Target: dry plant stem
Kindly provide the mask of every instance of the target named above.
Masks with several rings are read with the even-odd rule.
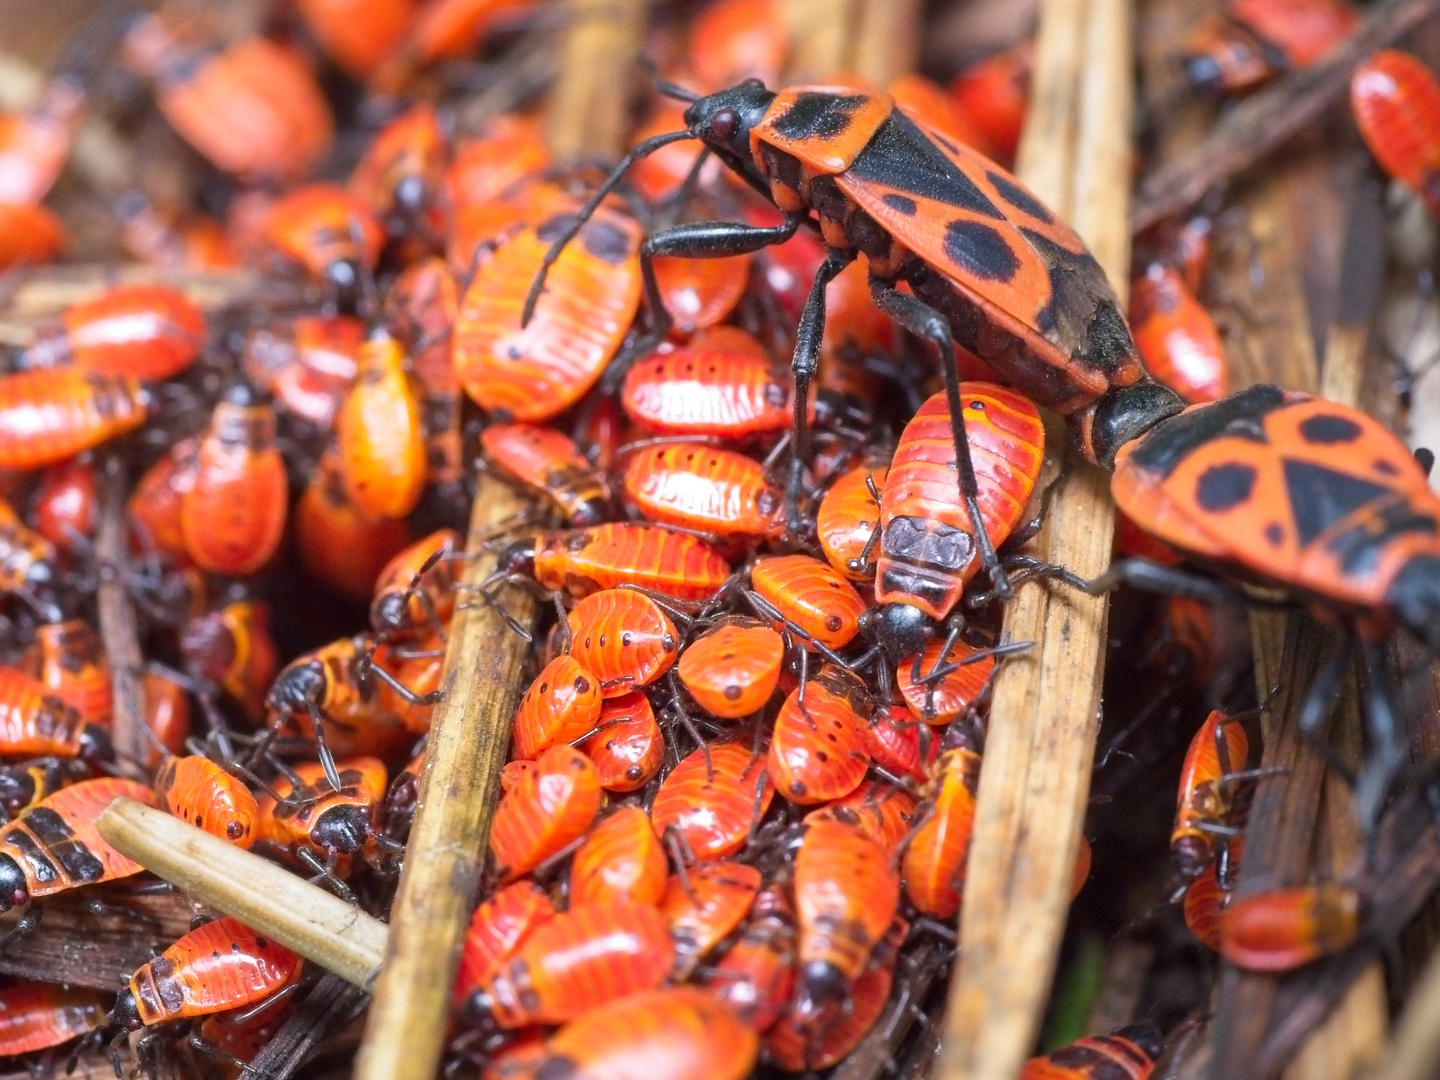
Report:
[[[1386,0],[1374,7],[1359,30],[1325,60],[1311,68],[1293,74],[1235,107],[1198,146],[1148,175],[1137,189],[1132,224],[1136,232],[1198,203],[1212,187],[1227,180],[1266,157],[1276,146],[1312,123],[1346,89],[1352,67],[1377,49],[1388,45],[1440,9],[1440,0]]]
[[[853,68],[853,45],[863,0],[782,0],[781,7],[791,45],[789,60],[784,80],[786,85],[820,83]]]
[[[119,458],[112,454],[104,459],[96,553],[101,575],[98,587],[98,617],[100,634],[112,672],[113,698],[111,737],[119,761],[125,770],[137,775],[153,746],[144,722],[145,707],[141,675],[143,661],[134,610],[128,591],[128,521],[125,509],[126,476]]]
[[[1440,952],[1435,952],[1428,962],[1419,981],[1413,988],[1396,1026],[1394,1039],[1382,1063],[1368,1074],[1368,1080],[1433,1080],[1436,1060],[1440,1060]]]
[[[392,906],[389,942],[354,1074],[357,1080],[420,1080],[433,1076],[440,1058],[460,946],[479,881],[492,815],[499,796],[498,774],[508,755],[511,723],[518,698],[526,645],[488,606],[478,605],[458,611],[452,622],[442,685],[444,696],[434,713],[416,810],[396,898]],[[521,512],[524,504],[506,485],[482,473],[470,523],[471,551],[485,531]],[[523,624],[533,619],[534,604],[527,594],[511,587],[501,594],[500,601]],[[494,556],[470,561],[464,579],[475,585],[494,568]]]
[[[547,113],[547,136],[555,161],[562,165],[597,156],[618,157],[622,150],[629,119],[630,89],[629,76],[642,42],[648,0],[569,0],[566,13],[570,23],[561,52],[559,69],[563,74],[552,90]]]
[[[368,989],[383,956],[387,934],[386,924],[287,870],[154,808],[124,798],[115,800],[97,819],[97,829],[113,847],[192,897],[242,921],[357,986]]]
[[[1104,599],[1026,585],[1006,610],[1005,632],[1008,638],[1037,640],[1038,647],[1007,662],[997,674],[960,925],[960,958],[948,1005],[938,1075],[946,1080],[1011,1080],[1032,1045],[1046,1001],[1068,907],[1069,887],[1086,803],[1097,725],[1107,605]],[[1130,152],[1131,5],[1125,0],[1047,0],[1042,6],[1031,110],[1020,155],[1019,175],[1083,236],[1123,297],[1128,276],[1127,199]],[[1089,578],[1109,563],[1113,517],[1107,475],[1074,461],[1056,493],[1034,552]]]
[[[921,13],[921,0],[862,0],[855,38],[854,70],[862,78],[879,87],[884,87],[897,77],[914,69],[918,60]]]
[[[229,307],[264,307],[299,306],[318,301],[319,295],[298,282],[278,281],[246,270],[198,271],[129,264],[120,266],[79,264],[63,266],[49,266],[0,274],[0,329],[8,338],[11,325],[27,329],[36,322],[55,316],[68,306],[119,284],[169,284],[178,288],[206,311]]]
[[[363,991],[335,975],[327,973],[308,991],[292,1016],[267,1043],[245,1074],[245,1080],[287,1080],[316,1053],[319,1048],[359,1016],[369,999]]]
[[[1156,953],[1154,945],[1145,941],[1120,939],[1113,942],[1107,951],[1100,986],[1087,1019],[1086,1032],[1090,1035],[1103,1035],[1134,1020]]]

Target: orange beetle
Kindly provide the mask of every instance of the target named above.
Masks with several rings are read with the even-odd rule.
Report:
[[[112,777],[75,783],[43,799],[25,815],[0,827],[0,911],[70,889],[142,873],[144,868],[116,851],[100,835],[93,822],[115,798],[125,797],[154,807],[156,798],[150,788],[135,782]]]
[[[572,656],[581,667],[598,679],[601,694],[606,697],[618,696],[654,682],[670,669],[677,657],[679,635],[673,622],[662,605],[644,593],[628,589],[609,589],[594,593],[579,601],[569,614],[569,627],[572,638]]]
[[[568,654],[561,654],[553,659],[536,677],[522,698],[516,713],[513,728],[514,758],[531,761],[553,745],[572,743],[590,734],[601,722],[602,696],[599,680]]]
[[[1195,297],[1177,269],[1158,260],[1132,281],[1129,314],[1136,344],[1150,374],[1176,391],[1189,404],[1219,400],[1228,393],[1228,374],[1223,345],[1213,319]]]
[[[659,906],[667,920],[676,950],[676,979],[687,978],[702,958],[728,936],[748,914],[761,888],[762,877],[758,869],[743,863],[722,860],[702,863],[687,869],[684,875],[670,875]]]
[[[241,382],[230,387],[214,409],[208,429],[200,441],[194,484],[181,500],[181,528],[186,552],[199,567],[210,572],[239,576],[257,571],[272,557],[284,532],[288,500],[288,478],[276,441],[276,421],[273,409],[260,401],[249,387]]]
[[[489,982],[536,928],[554,916],[555,908],[548,895],[531,881],[517,881],[500,889],[481,903],[473,913],[461,948],[455,993],[456,1003],[467,1000],[480,984]]]
[[[867,780],[849,794],[807,815],[833,815],[850,824],[855,824],[889,851],[897,853],[902,842],[909,837],[917,819],[917,801],[914,795],[888,781]]]
[[[374,331],[360,350],[356,379],[342,405],[336,423],[346,492],[361,511],[376,517],[402,518],[411,512],[420,501],[427,475],[426,447],[415,383],[405,368],[404,355],[398,343],[384,331]]]
[[[879,707],[863,731],[866,738],[867,752],[877,766],[896,777],[924,782],[930,775],[930,770],[938,756],[940,740],[932,727],[915,719],[907,706],[890,705]]]
[[[391,560],[409,543],[410,529],[402,519],[376,518],[363,514],[349,498],[344,485],[338,452],[331,448],[321,458],[295,508],[295,540],[300,560],[309,574],[336,592],[355,600],[370,600],[378,577]]]
[[[710,435],[729,438],[745,438],[787,431],[793,418],[793,392],[787,371],[777,367],[757,341],[747,335],[732,332],[706,335],[668,353],[651,354],[628,369],[621,393],[621,403],[628,417],[648,432],[692,438]]]
[[[912,715],[925,723],[937,725],[949,723],[977,703],[988,686],[995,668],[995,651],[976,649],[961,642],[935,641],[918,657],[897,666],[897,684]],[[936,671],[944,673],[938,680],[934,678]]]
[[[663,837],[672,827],[688,850],[701,860],[724,858],[742,849],[752,829],[768,808],[775,790],[764,764],[744,744],[724,743],[696,749],[679,762],[663,781],[652,803],[651,819],[657,833]]]
[[[1346,948],[1355,941],[1359,931],[1361,901],[1355,888],[1333,883],[1278,889],[1233,899],[1220,916],[1220,954],[1232,963],[1250,971],[1279,972],[1291,970]]]
[[[655,718],[652,706],[644,693],[636,692],[604,700],[594,733],[579,746],[593,761],[599,774],[601,786],[611,792],[624,793],[638,790],[651,780],[660,769],[665,753],[664,737]]]
[[[87,541],[93,536],[98,515],[98,489],[94,467],[86,457],[55,465],[45,471],[35,494],[33,508],[34,530],[61,551],[74,553],[78,544]]]
[[[297,188],[274,202],[265,221],[264,236],[274,248],[304,269],[316,281],[324,284],[341,304],[352,304],[357,299],[365,276],[371,273],[377,263],[384,233],[365,202],[335,184],[316,183]]]
[[[698,705],[712,715],[725,719],[738,719],[752,714],[767,703],[779,681],[784,655],[784,641],[776,631],[755,621],[733,617],[722,622],[691,643],[680,656],[677,667],[679,677]]]
[[[585,754],[567,745],[556,745],[541,753],[512,789],[503,796],[495,812],[490,835],[490,849],[503,883],[525,875],[588,831],[599,810],[602,796],[597,769]]]
[[[9,757],[53,756],[68,759],[76,758],[97,766],[111,756],[111,743],[107,730],[98,724],[85,721],[74,707],[51,693],[46,685],[18,668],[0,666],[0,754]]]
[[[1220,947],[1220,918],[1233,898],[1234,881],[1243,855],[1244,839],[1241,835],[1232,839],[1218,858],[1214,860],[1186,887],[1182,905],[1183,916],[1187,927],[1193,935],[1212,951],[1218,951]]]
[[[809,555],[769,556],[758,559],[751,568],[751,581],[755,594],[769,605],[770,611],[766,612],[772,619],[783,618],[789,630],[801,632],[808,647],[812,641],[831,649],[842,648],[853,640],[859,631],[859,619],[869,606],[849,582],[825,563],[810,556]]]
[[[276,778],[270,790],[258,797],[255,837],[290,849],[304,862],[328,875],[339,867],[343,877],[349,868],[343,865],[345,858],[361,851],[367,843],[379,839],[378,816],[387,790],[387,770],[382,762],[372,757],[359,757],[335,763],[339,787],[333,788],[324,768],[319,762],[302,763]]]
[[[686,336],[721,323],[732,314],[748,286],[753,255],[744,255],[707,259],[672,257],[657,257],[652,264],[661,301],[673,320],[675,333]]]
[[[796,804],[807,805],[841,798],[858,788],[870,764],[862,730],[868,710],[864,685],[856,676],[834,665],[826,664],[817,676],[805,684],[803,700],[799,687],[787,697],[776,718],[766,765],[779,793]]]
[[[490,120],[481,131],[457,142],[447,171],[446,182],[450,201],[455,207],[477,206],[496,199],[522,179],[540,172],[551,163],[538,117],[503,114]],[[455,268],[462,271],[469,266],[469,258]]]
[[[255,797],[241,781],[207,758],[198,756],[170,757],[155,775],[155,793],[172,815],[243,849],[248,849],[254,841],[259,808]]]
[[[23,266],[47,263],[56,260],[68,244],[66,231],[60,219],[46,207],[39,205],[19,205],[0,202],[0,270]]]
[[[454,610],[456,593],[453,559],[462,547],[462,538],[454,529],[442,528],[398,552],[382,569],[375,581],[370,612],[371,629],[382,640],[393,642],[442,633]]]
[[[90,1033],[104,1022],[106,1010],[98,991],[77,987],[63,987],[51,984],[26,982],[0,989],[0,1056],[21,1055],[61,1045],[73,1039]]]
[[[1230,819],[1235,800],[1236,783],[1230,776],[1244,768],[1249,751],[1248,738],[1240,722],[1218,710],[1212,710],[1191,741],[1182,768],[1175,821],[1170,840],[1171,855],[1178,871],[1186,877],[1195,877],[1214,859],[1218,836],[1234,831]]]
[[[549,499],[569,525],[581,528],[601,523],[610,513],[611,493],[608,479],[586,459],[569,437],[551,427],[534,424],[488,424],[480,434],[481,446],[487,461],[502,473]]]
[[[399,47],[413,14],[416,0],[297,0],[296,6],[308,29],[327,55],[352,78],[363,81],[371,77]]]
[[[1401,181],[1422,198],[1432,215],[1440,215],[1440,86],[1427,66],[1418,59],[1397,49],[1380,50],[1356,68],[1350,83],[1351,107],[1358,127],[1370,151],[1387,174]]]
[[[1030,1059],[1022,1066],[1018,1080],[1148,1080],[1164,1047],[1152,1026],[1143,1024],[1117,1029],[1109,1035],[1086,1037],[1043,1056]]]
[[[239,705],[244,715],[253,723],[258,723],[264,715],[265,701],[279,667],[279,653],[271,631],[271,612],[269,604],[262,600],[242,598],[190,618],[181,635],[180,647],[188,670],[223,690]]]
[[[191,561],[185,547],[181,511],[185,497],[193,489],[198,463],[199,439],[185,439],[176,443],[141,476],[127,502],[127,513],[135,543],[144,551],[163,553],[186,565]]]
[[[908,933],[909,923],[897,917],[886,935],[873,949],[863,971],[848,989],[846,1010],[833,1022],[816,1027],[805,1025],[794,1015],[784,1018],[769,1030],[765,1045],[766,1056],[784,1069],[795,1072],[825,1069],[847,1057],[876,1023],[889,1001],[898,951]]]
[[[750,919],[734,943],[715,964],[707,982],[710,992],[735,1009],[741,1017],[762,1032],[772,1027],[785,1011],[792,994],[797,930],[794,910],[784,888],[772,884],[764,888],[754,900]]]
[[[444,219],[438,200],[444,192],[448,147],[435,106],[424,101],[393,119],[377,133],[351,175],[350,190],[365,202],[390,235],[397,236],[438,234],[443,231]]]
[[[40,202],[63,170],[74,138],[84,117],[86,102],[85,88],[73,76],[63,75],[50,81],[33,104],[23,112],[0,116],[0,204],[30,206]]]
[[[966,725],[957,725],[946,738],[953,746],[942,753],[924,793],[924,804],[919,825],[902,855],[901,870],[906,893],[919,911],[940,918],[951,918],[960,906],[973,827],[981,759],[975,735]]]
[[[666,892],[667,864],[665,853],[645,811],[636,806],[622,806],[596,824],[573,856],[569,878],[569,902],[572,908],[586,904],[604,905],[619,900],[658,906]]]
[[[189,699],[185,691],[175,682],[153,672],[146,672],[141,683],[144,702],[144,722],[154,736],[157,745],[147,745],[144,767],[153,770],[161,765],[166,756],[182,753],[189,734],[191,720]]]
[[[543,534],[533,540],[518,541],[500,554],[498,572],[527,574],[548,589],[581,598],[601,590],[626,584],[682,600],[709,599],[729,576],[729,564],[715,548],[701,539],[660,527],[625,523],[607,523],[588,529]]]
[[[612,900],[601,903],[577,904],[540,924],[491,978],[478,987],[475,1000],[500,1028],[513,1029],[532,1023],[561,1023],[597,1006],[658,985],[672,972],[675,951],[665,920],[654,906],[625,900]]]
[[[742,1080],[752,1073],[758,1053],[758,1040],[754,1029],[739,1019],[732,1010],[698,988],[672,987],[631,994],[622,1000],[601,1004],[578,1016],[546,1041],[542,1051],[505,1061],[499,1068],[498,1080],[542,1080],[559,1075],[592,1078],[633,1076],[637,1062],[643,1062],[648,1075],[673,1080]]]
[[[349,316],[300,315],[290,319],[271,320],[248,333],[241,359],[243,373],[259,388],[271,395],[281,409],[314,425],[318,430],[329,431],[356,373],[358,356],[365,334],[363,322]]]
[[[1285,70],[1306,68],[1320,60],[1350,33],[1360,16],[1345,0],[1229,0],[1223,12],[1213,12],[1192,30],[1184,50],[1185,72],[1192,85],[1202,89],[1230,94],[1245,92]]]
[[[180,374],[190,367],[206,342],[206,328],[203,314],[182,292],[168,285],[118,285],[92,298],[69,305],[58,321],[39,330],[22,358],[27,367],[51,367],[68,364],[99,375],[132,377],[147,380],[163,380]]]
[[[816,528],[820,547],[826,559],[836,571],[855,581],[874,580],[873,550],[878,542],[879,494],[887,479],[889,454],[868,455],[862,464],[840,475],[828,488],[817,509]]]
[[[142,966],[130,978],[127,990],[121,991],[113,1011],[115,1022],[127,1031],[189,1017],[201,1016],[241,1008],[269,999],[297,979],[305,962],[301,957],[229,916],[206,923],[179,939],[155,959]]]
[[[409,20],[407,31],[400,46],[375,75],[371,87],[384,94],[399,94],[417,70],[440,60],[462,58],[498,19],[524,11],[534,0],[423,0]]]
[[[25,658],[25,667],[49,692],[75,709],[83,722],[109,727],[113,706],[113,684],[109,660],[99,636],[84,619],[71,619],[60,623],[43,625],[37,628],[35,641]]]
[[[788,56],[790,43],[785,15],[777,0],[718,0],[703,7],[692,22],[686,59],[688,68],[701,88],[707,91],[736,84],[746,78],[758,78],[767,85],[772,84],[779,76]]]
[[[799,927],[798,962],[798,994],[792,1015],[803,1025],[837,1012],[843,1004],[848,988],[864,969],[872,950],[892,924],[899,901],[900,877],[884,848],[858,827],[832,817],[806,818],[795,863],[793,884]]]
[[[463,298],[453,334],[455,369],[468,396],[485,410],[505,420],[544,421],[574,404],[587,392],[616,353],[638,310],[641,285],[638,252],[642,237],[639,223],[607,205],[602,207],[553,266],[531,320],[522,328],[521,315],[529,287],[551,244],[572,222],[574,208],[522,228],[501,242],[477,270]]]
[[[722,537],[741,539],[778,538],[784,534],[783,493],[770,482],[761,463],[739,453],[694,443],[680,443],[645,449],[632,456],[622,483],[627,502],[646,518],[664,524],[676,525]]]
[[[1014,159],[1028,106],[1029,86],[1034,54],[1033,40],[1025,39],[1014,46],[991,55],[969,66],[952,81],[949,90],[965,116],[983,132],[996,160],[1008,166]]]
[[[0,377],[0,468],[26,470],[56,464],[140,426],[145,421],[152,397],[136,378],[93,374],[77,367],[25,371]]]
[[[315,79],[295,52],[253,35],[221,50],[195,39],[194,31],[169,14],[151,14],[138,21],[125,37],[124,54],[128,64],[154,85],[159,107],[176,130],[217,167],[247,180],[293,180],[308,173],[328,151],[333,137],[333,119]]]

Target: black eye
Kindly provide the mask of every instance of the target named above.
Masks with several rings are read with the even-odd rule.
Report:
[[[713,133],[717,138],[723,141],[728,141],[734,136],[739,122],[736,112],[730,108],[725,108],[716,112],[712,118],[710,127]]]

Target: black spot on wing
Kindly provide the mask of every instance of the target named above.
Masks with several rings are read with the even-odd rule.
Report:
[[[991,170],[986,173],[987,178],[1005,201],[1035,219],[1048,224],[1054,221],[1054,214],[1030,192],[1013,179],[997,171]]]
[[[624,263],[633,252],[630,236],[622,229],[609,222],[600,220],[591,220],[582,230],[580,236],[584,249],[598,259],[610,265],[619,265]]]
[[[1019,259],[1002,234],[995,228],[982,222],[967,220],[958,220],[950,223],[946,229],[944,247],[947,256],[965,275],[987,281],[1007,282],[1013,279],[1020,267]]]
[[[874,183],[905,191],[986,217],[1003,220],[1004,215],[978,186],[968,177],[907,117],[897,110],[879,126],[875,134],[852,162],[848,175],[858,181]]]
[[[1210,467],[1201,474],[1196,483],[1195,498],[1199,508],[1208,513],[1223,513],[1244,505],[1251,497],[1257,477],[1257,471],[1251,464],[1233,462]]]
[[[814,138],[829,139],[840,135],[852,124],[854,112],[864,104],[867,98],[863,95],[840,95],[812,92],[801,92],[788,110],[773,122],[774,132],[788,139],[801,140]]]
[[[1361,425],[1349,417],[1333,414],[1320,414],[1305,419],[1299,426],[1299,433],[1304,440],[1313,445],[1338,445],[1353,442],[1362,435]]]
[[[1366,507],[1393,496],[1388,489],[1365,480],[1310,462],[1286,458],[1283,463],[1283,473],[1292,516],[1296,524],[1299,542],[1303,547],[1313,543],[1319,535]]]
[[[881,198],[885,205],[894,210],[907,216],[913,216],[917,210],[917,203],[912,199],[903,195],[892,193],[888,193]]]

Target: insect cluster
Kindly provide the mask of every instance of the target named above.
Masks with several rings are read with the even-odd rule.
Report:
[[[1286,973],[1398,929],[1372,919],[1373,890],[1354,875],[1237,891],[1253,792],[1288,778],[1260,761],[1261,701],[1236,676],[1235,622],[1254,594],[1306,608],[1344,633],[1299,707],[1301,733],[1321,744],[1351,654],[1365,673],[1366,750],[1348,776],[1354,820],[1370,844],[1416,782],[1385,648],[1399,634],[1440,652],[1440,502],[1428,487],[1428,461],[1362,411],[1273,385],[1231,390],[1223,325],[1201,301],[1226,212],[1166,222],[1139,235],[1127,308],[1082,240],[1013,174],[1034,49],[1024,40],[944,75],[784,87],[793,42],[778,0],[726,0],[653,13],[651,93],[615,171],[552,160],[524,58],[554,28],[525,0],[298,0],[258,30],[178,6],[83,25],[33,105],[0,121],[0,264],[22,289],[70,252],[139,265],[25,321],[0,380],[0,909],[16,912],[0,944],[0,1052],[55,1075],[81,1062],[163,1076],[291,1076],[299,1062],[264,1061],[276,1032],[307,1033],[322,1076],[348,1069],[342,1034],[317,1020],[318,971],[257,927],[170,893],[101,836],[95,820],[117,796],[154,806],[386,919],[401,871],[457,611],[474,610],[527,642],[516,708],[478,897],[457,962],[445,1048],[446,1075],[497,1078],[926,1075],[943,1022],[998,667],[1035,646],[1004,631],[1017,587],[1118,593],[1094,827],[1072,857],[1076,931],[1159,936],[1166,953],[1130,1025],[1094,1034],[1060,1014],[1024,1078],[1144,1079],[1203,1020],[1215,955],[1248,972]],[[1355,33],[1361,13],[1340,0],[1233,0],[1190,31],[1182,61],[1192,93],[1235,96],[1321,60]],[[1380,167],[1440,213],[1440,86],[1415,56],[1389,49],[1362,62],[1350,84],[1354,119]],[[1116,563],[1096,581],[1030,554],[1068,445],[1107,472],[1119,512]],[[158,152],[155,176],[93,173],[75,141],[86,119]],[[111,973],[26,960],[75,940],[96,919],[125,927],[118,997]],[[479,473],[522,492],[529,509],[485,532],[466,535]],[[535,621],[506,607],[518,588],[540,601]]]

